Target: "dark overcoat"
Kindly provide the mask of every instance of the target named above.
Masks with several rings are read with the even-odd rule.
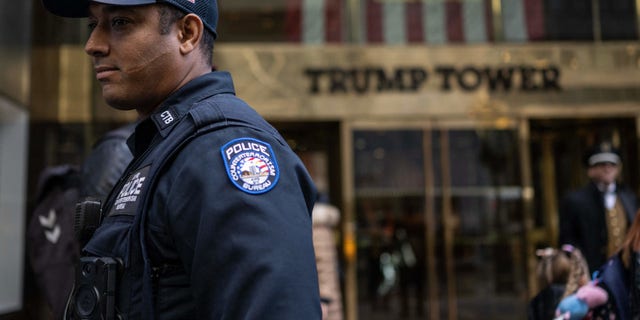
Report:
[[[607,245],[608,237],[605,216],[604,194],[597,188],[596,183],[592,182],[577,190],[570,192],[561,202],[559,220],[559,244],[570,244],[579,248],[586,259],[591,272],[595,271],[607,261]],[[618,185],[616,193],[625,210],[628,226],[632,221],[638,208],[636,195],[624,186]]]

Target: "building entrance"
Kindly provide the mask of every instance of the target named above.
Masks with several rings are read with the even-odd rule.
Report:
[[[566,192],[587,182],[581,158],[588,145],[600,139],[611,139],[620,149],[623,157],[622,182],[631,186],[638,186],[636,122],[635,117],[596,119],[532,119],[507,128],[464,126],[429,128],[419,126],[415,128],[356,126],[347,131],[348,149],[341,147],[341,128],[339,122],[273,122],[305,163],[319,188],[337,207],[352,201],[356,252],[353,273],[341,263],[343,290],[356,292],[355,300],[344,299],[346,309],[357,308],[357,319],[477,319],[478,313],[489,319],[508,319],[526,317],[527,300],[537,292],[534,272],[536,260],[534,248],[557,245],[557,203]],[[353,199],[341,199],[343,194],[353,194]],[[346,150],[351,153],[347,158],[340,154]],[[355,283],[353,288],[344,283]],[[343,291],[347,298],[352,293]],[[348,171],[349,179],[342,177]],[[345,193],[344,188],[354,189]]]

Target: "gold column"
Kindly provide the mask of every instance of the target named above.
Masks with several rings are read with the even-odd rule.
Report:
[[[599,7],[599,0],[593,0],[591,1],[592,11],[593,35],[595,43],[596,42],[601,42],[602,39],[601,32],[600,14]]]
[[[523,118],[519,120],[518,131],[518,138],[519,154],[521,170],[522,197],[523,209],[523,217],[525,241],[525,251],[527,275],[527,282],[530,294],[536,289],[537,283],[535,274],[536,260],[535,256],[534,225],[533,205],[534,193],[532,177],[531,170],[532,172],[530,157],[530,130],[528,120]]]
[[[542,139],[542,172],[543,212],[545,220],[546,237],[545,237],[551,246],[557,247],[556,239],[558,239],[558,218],[557,197],[555,179],[555,167],[553,153],[553,137],[549,135],[545,135]]]
[[[357,261],[357,247],[355,229],[356,218],[355,215],[355,203],[353,161],[352,128],[344,122],[341,126],[340,138],[341,138],[342,153],[341,166],[343,181],[343,210],[344,210],[342,222],[343,246],[343,252],[345,260],[345,287],[344,291],[345,295],[345,320],[358,320]]]
[[[640,0],[635,0],[636,16],[636,22],[637,32],[640,37]]]
[[[436,221],[434,209],[435,205],[434,174],[432,158],[433,156],[432,151],[433,147],[431,142],[432,138],[431,133],[431,128],[428,128],[423,131],[423,142],[425,181],[425,236],[426,260],[427,285],[429,304],[429,319],[434,320],[440,319],[438,284],[438,276],[436,266],[436,237]]]
[[[61,122],[90,122],[92,114],[92,87],[93,75],[92,66],[88,56],[81,46],[61,46],[59,59],[60,71],[58,85],[58,89],[60,94],[58,101],[59,110],[58,117]]]
[[[441,148],[442,196],[442,216],[444,228],[444,242],[445,268],[447,283],[447,294],[448,320],[454,320],[458,318],[457,313],[457,291],[457,280],[454,265],[453,249],[454,245],[454,227],[451,198],[452,198],[451,185],[451,178],[449,136],[448,130],[442,129],[440,140]]]
[[[42,121],[63,123],[82,122],[87,122],[91,120],[92,98],[92,71],[89,59],[80,46],[50,46],[35,47],[33,51],[33,64],[32,77],[33,81],[32,102],[32,117],[34,121]]]

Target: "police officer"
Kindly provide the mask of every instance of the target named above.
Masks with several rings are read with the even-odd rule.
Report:
[[[305,168],[278,132],[244,102],[235,96],[231,77],[227,72],[212,71],[211,57],[218,16],[215,0],[43,0],[44,5],[51,13],[66,17],[87,17],[91,32],[84,48],[91,59],[106,102],[114,108],[123,110],[136,109],[141,118],[128,142],[134,158],[102,206],[99,226],[84,248],[66,314],[66,318],[99,319],[320,319],[321,315],[310,216],[316,191]]]

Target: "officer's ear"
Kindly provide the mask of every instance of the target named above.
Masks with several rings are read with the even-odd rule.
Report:
[[[202,20],[196,15],[191,13],[186,15],[181,19],[177,21],[178,34],[178,38],[180,42],[180,52],[183,54],[187,54],[193,51],[197,47],[201,40],[204,30],[204,26]]]

